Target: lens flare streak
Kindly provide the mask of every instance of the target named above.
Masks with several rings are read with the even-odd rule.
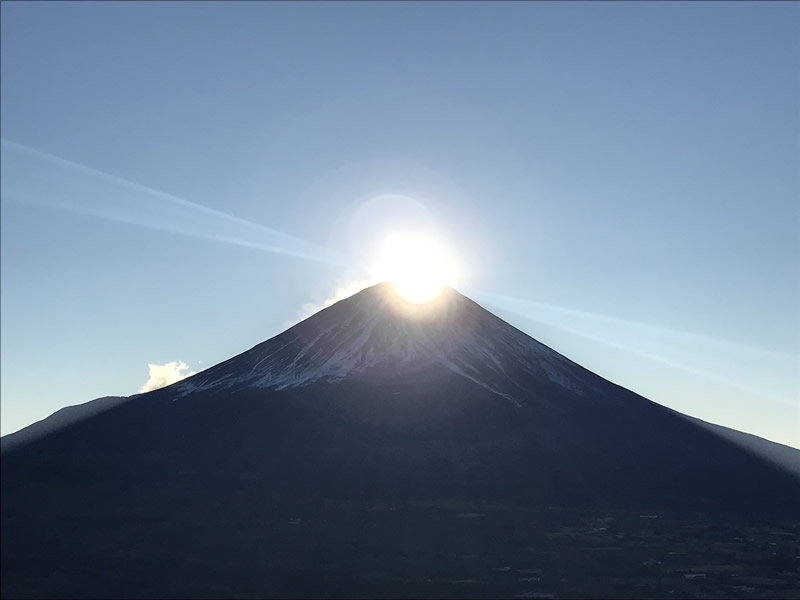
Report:
[[[4,139],[2,139],[2,200],[40,205],[88,216],[209,240],[340,266],[352,266],[356,261],[344,255],[294,236],[120,177]]]
[[[769,351],[707,336],[557,306],[494,294],[484,293],[477,296],[490,305],[510,311],[524,317],[581,337],[726,385],[791,406],[798,406],[798,398],[791,391],[799,392],[800,377],[793,378],[786,373],[800,373],[800,357],[789,353]],[[735,364],[737,372],[747,371],[750,379],[762,380],[764,385],[760,388],[745,385],[732,374],[725,374]]]

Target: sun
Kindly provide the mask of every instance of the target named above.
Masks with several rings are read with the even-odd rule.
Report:
[[[386,238],[377,263],[376,276],[382,280],[389,280],[404,299],[414,303],[426,303],[436,298],[445,286],[452,285],[456,274],[455,264],[451,255],[443,245],[430,237],[419,235],[399,235],[395,234]]]

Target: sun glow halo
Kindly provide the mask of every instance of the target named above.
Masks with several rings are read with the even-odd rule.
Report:
[[[401,296],[409,302],[424,303],[434,299],[446,285],[452,285],[455,274],[454,262],[448,251],[440,244],[431,239],[420,236],[406,236],[392,235],[386,239],[378,263],[377,273],[380,279],[390,281]]]

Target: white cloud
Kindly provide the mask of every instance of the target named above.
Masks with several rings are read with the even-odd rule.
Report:
[[[299,316],[296,322],[301,321],[321,310],[360,291],[377,282],[369,279],[352,279],[346,283],[339,285],[333,294],[319,303],[304,303],[301,307]]]
[[[186,363],[173,361],[163,365],[153,364],[148,364],[149,372],[149,380],[140,388],[139,393],[145,393],[151,391],[170,385],[195,374],[195,371],[186,372],[189,368]]]

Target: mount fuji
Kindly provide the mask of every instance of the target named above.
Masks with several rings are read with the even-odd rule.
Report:
[[[601,378],[510,325],[449,287],[430,304],[406,304],[387,282],[363,290],[245,352],[182,381],[150,393],[86,404],[2,439],[2,592],[4,597],[78,596],[97,597],[486,596],[522,594],[625,595],[627,589],[593,573],[585,554],[573,555],[577,544],[610,548],[631,533],[626,530],[604,546],[583,541],[555,551],[551,528],[562,532],[570,518],[591,520],[593,535],[605,535],[608,520],[644,517],[680,528],[693,519],[742,523],[754,517],[784,526],[800,505],[800,451],[689,418]],[[556,577],[548,590],[532,589],[549,578],[541,573],[506,582],[502,570],[540,550],[537,564],[572,564],[572,577]]]

